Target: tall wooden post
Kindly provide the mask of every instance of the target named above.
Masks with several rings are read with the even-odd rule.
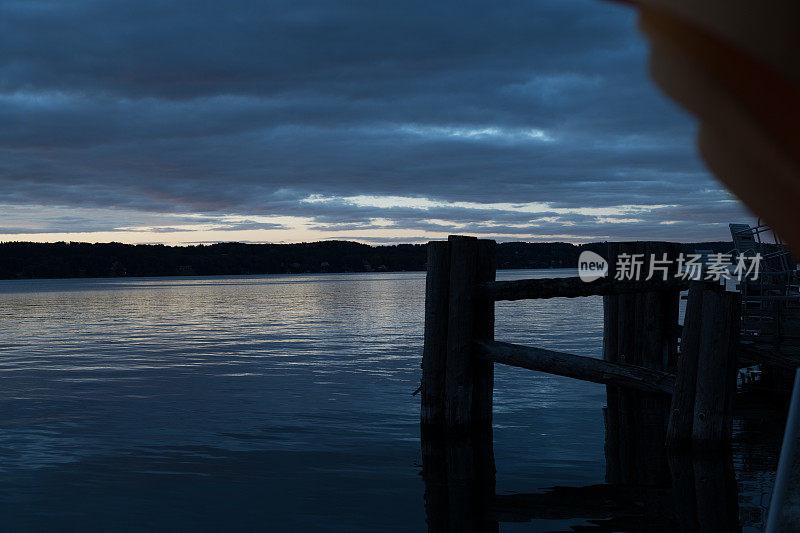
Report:
[[[694,413],[695,393],[697,378],[697,370],[699,351],[702,306],[704,289],[703,283],[698,281],[691,284],[688,293],[683,329],[681,335],[680,348],[674,392],[671,400],[670,415],[667,433],[666,444],[672,447],[687,446],[691,441]]]
[[[445,425],[448,431],[456,433],[475,429],[477,424],[491,423],[491,405],[493,381],[493,369],[491,364],[476,362],[472,356],[472,344],[475,339],[492,339],[494,327],[494,302],[482,302],[477,296],[476,287],[477,282],[494,279],[494,242],[480,241],[474,237],[450,236],[448,240],[450,247],[450,270],[445,397]]]
[[[478,253],[478,240],[472,237],[450,236],[448,240],[450,244],[450,278],[445,396],[445,424],[448,431],[470,430],[472,426],[474,371],[471,359],[471,345],[475,323],[474,308],[476,299],[475,288],[477,281]]]
[[[662,447],[666,430],[669,400],[662,396],[615,389],[608,387],[606,412],[607,430],[607,481],[617,483],[646,483],[663,478],[668,469]],[[605,328],[604,333],[604,356],[606,360],[621,362],[658,370],[671,370],[676,357],[679,290],[626,294],[606,297],[604,301]],[[609,276],[616,274],[618,260],[622,254],[627,254],[630,264],[640,264],[639,279],[644,281],[650,276],[652,264],[652,280],[659,281],[674,278],[680,245],[676,243],[656,242],[610,243],[609,250]]]
[[[495,493],[495,472],[491,430],[494,363],[473,358],[473,340],[494,340],[494,302],[477,299],[476,283],[495,280],[495,242],[452,235],[447,242],[432,242],[428,244],[428,272],[426,280],[425,345],[423,356],[422,403],[421,415],[423,464],[423,475],[426,485],[425,501],[430,532],[451,531],[471,531],[490,532],[499,530],[497,522],[489,517],[488,510]]]
[[[493,363],[479,360],[473,357],[473,340],[494,340],[494,302],[478,299],[476,289],[477,283],[495,280],[495,242],[462,236],[450,236],[447,242],[429,242],[428,247],[425,316],[425,345],[423,353],[421,424],[424,430],[446,431],[451,434],[479,429],[491,429],[493,380]]]
[[[717,290],[706,288],[703,293],[697,376],[692,434],[693,446],[702,449],[713,449],[729,441],[732,422],[732,412],[736,389],[736,349],[739,327],[739,319],[740,297],[738,293],[727,292],[721,287]]]
[[[618,448],[617,453],[617,466],[620,478],[614,482],[621,483],[634,483],[639,472],[634,462],[636,454],[633,432],[637,422],[633,419],[635,412],[635,393],[619,388],[617,392],[618,426],[619,433],[616,438]],[[616,343],[617,351],[615,358],[617,362],[634,364],[634,333],[636,314],[636,294],[622,294],[617,297],[617,319],[616,323],[617,335]],[[636,253],[636,243],[626,243],[618,243],[617,250],[617,256],[608,258],[610,263],[616,264],[618,256],[623,254],[631,255]]]
[[[622,479],[622,474],[620,466],[620,417],[619,388],[608,384],[606,388],[607,398],[604,416],[606,435],[605,445],[606,467],[606,482],[612,484],[620,483]],[[618,324],[619,314],[619,296],[615,295],[603,296],[604,322],[603,357],[605,361],[617,362],[619,352],[618,347],[619,329]],[[617,243],[608,243],[608,278],[614,279],[616,271],[616,259],[619,247]]]
[[[691,444],[700,449],[715,449],[728,442],[732,433],[733,407],[736,392],[737,354],[741,299],[741,294],[724,291],[723,287],[714,283],[694,282],[690,287],[681,342],[681,349],[667,435],[667,445],[675,447]]]
[[[635,331],[635,360],[644,367],[660,370],[673,370],[677,353],[677,329],[679,316],[678,311],[680,291],[676,289],[664,292],[637,293]],[[642,481],[650,483],[669,477],[669,468],[664,447],[669,413],[670,398],[643,393],[637,395],[638,411],[635,415],[637,426],[638,467],[644,475]],[[644,255],[643,277],[648,278],[652,272],[652,280],[674,279],[677,269],[677,259],[681,249],[680,244],[664,242],[647,242],[637,247]]]
[[[491,432],[494,376],[494,363],[478,360],[472,358],[474,376],[473,391],[473,423],[477,431]],[[493,301],[474,300],[474,317],[473,340],[494,340],[495,318],[495,305]],[[496,274],[495,241],[482,239],[478,241],[477,282],[495,281]]]
[[[442,431],[444,422],[445,372],[446,364],[449,298],[450,256],[450,247],[447,241],[432,241],[427,244],[427,263],[424,342],[422,365],[421,412],[420,414],[423,431]]]

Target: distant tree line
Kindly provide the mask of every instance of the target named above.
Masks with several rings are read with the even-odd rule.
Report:
[[[0,243],[0,279],[194,275],[238,275],[294,273],[397,271],[416,271],[425,269],[426,253],[425,244],[407,244],[375,246],[346,241],[326,241],[300,244],[261,244],[227,243],[188,246],[138,245],[115,243],[95,243],[62,242],[52,243],[8,242]],[[535,243],[514,242],[497,244],[497,267],[503,269],[538,268],[575,268],[580,252],[590,250],[605,256],[607,246],[606,242],[577,245],[566,243]],[[731,250],[732,244],[723,242],[685,243],[684,248],[686,252],[702,249],[724,252]]]

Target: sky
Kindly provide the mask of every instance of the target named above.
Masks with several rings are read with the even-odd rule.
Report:
[[[694,120],[657,91],[647,74],[647,50],[630,7],[595,0],[449,1],[168,1],[0,0],[0,240],[156,243],[285,242],[345,239],[369,243],[422,242],[452,234],[470,234],[504,241],[729,240],[728,222],[752,221],[752,215],[713,178],[697,156]]]

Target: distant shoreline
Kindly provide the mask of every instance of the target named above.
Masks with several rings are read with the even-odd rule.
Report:
[[[227,278],[231,279],[242,278],[253,278],[271,276],[310,276],[343,275],[388,274],[404,274],[413,273],[417,274],[424,273],[426,270],[386,270],[388,271],[332,272],[308,272],[286,273],[254,274],[219,274],[197,275],[168,275],[134,276],[130,275],[122,276],[84,277],[40,278],[0,278],[0,282],[31,281],[52,281],[75,280],[81,281],[106,280],[168,279],[185,280],[215,278]],[[511,268],[497,269],[497,272],[504,272],[528,270],[543,271],[551,270],[556,271],[577,271],[577,267],[550,267],[544,268],[522,267],[520,268]]]
[[[0,278],[0,282],[7,281],[87,280],[144,279],[170,278],[179,279],[222,278],[240,278],[274,276],[322,276],[330,274],[336,275],[389,274],[418,273],[424,273],[426,269],[416,270],[350,271],[304,272],[237,274],[203,274],[131,275],[86,277],[79,276],[65,277],[30,277]],[[552,270],[577,270],[577,267],[512,267],[497,269],[497,272],[522,270],[537,270],[541,271]]]
[[[322,241],[296,244],[261,244],[227,243],[190,246],[136,245],[116,243],[52,243],[0,242],[0,279],[43,279],[226,276],[293,274],[388,272],[425,271],[426,249],[424,244],[403,244],[374,246],[348,241]],[[578,245],[560,242],[536,243],[510,242],[497,244],[497,268],[502,270],[572,268],[576,266],[579,253],[589,249],[601,255],[606,255],[607,242],[590,243]],[[686,252],[702,249],[723,252],[731,250],[732,242],[683,243]]]

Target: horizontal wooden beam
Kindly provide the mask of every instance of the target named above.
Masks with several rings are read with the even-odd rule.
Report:
[[[589,282],[584,281],[577,277],[530,279],[508,281],[498,281],[481,283],[478,287],[478,296],[483,299],[498,301],[505,300],[509,301],[527,299],[543,299],[559,297],[573,298],[600,295],[611,295],[642,292],[655,292],[687,289],[689,282],[684,280],[619,281],[614,279],[604,278]]]
[[[671,394],[674,387],[674,374],[623,363],[619,363],[538,348],[493,341],[476,341],[474,345],[476,357],[493,362],[604,384],[630,388],[646,392]]]

